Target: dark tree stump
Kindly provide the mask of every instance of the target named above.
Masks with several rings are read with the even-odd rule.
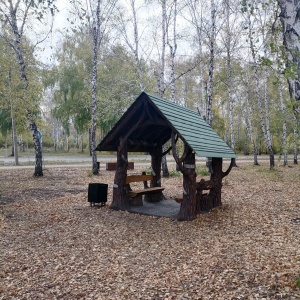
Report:
[[[162,148],[163,147],[159,146],[155,148],[150,152],[151,156],[151,171],[153,178],[153,179],[150,184],[150,187],[161,187],[161,172],[162,152]],[[146,194],[144,197],[144,201],[155,203],[153,202],[159,202],[166,199],[162,192],[158,192],[156,193],[150,194]]]
[[[128,188],[126,184],[127,168],[128,164],[127,141],[124,139],[120,139],[120,142],[117,153],[117,163],[115,176],[114,180],[113,191],[113,198],[111,206],[112,209],[120,210],[124,210],[128,209],[130,205],[129,202],[128,198],[127,193]]]

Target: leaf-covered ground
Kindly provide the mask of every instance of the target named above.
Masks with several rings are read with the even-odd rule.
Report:
[[[109,183],[109,198],[110,202],[114,172],[103,172],[99,177],[89,177],[87,170],[73,168],[47,169],[42,178],[33,178],[33,170],[0,170],[0,299],[223,299],[300,299],[300,290],[295,281],[300,278],[300,167],[285,168],[281,167],[271,172],[266,167],[241,166],[232,171],[225,181],[222,194],[223,206],[207,214],[201,214],[193,222],[179,222],[172,219],[153,217],[112,210],[108,208],[90,208],[87,199],[87,187],[90,182]],[[170,197],[180,192],[182,178],[163,179],[166,195]]]

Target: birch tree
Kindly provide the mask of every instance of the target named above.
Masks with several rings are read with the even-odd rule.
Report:
[[[20,0],[14,1],[12,0],[0,1],[0,13],[2,29],[0,33],[0,37],[12,48],[15,53],[17,61],[19,65],[19,70],[23,94],[22,100],[24,107],[27,107],[26,111],[27,119],[34,142],[35,152],[35,167],[34,176],[43,176],[42,161],[42,152],[41,143],[38,130],[34,116],[30,108],[30,98],[28,95],[28,87],[30,83],[30,79],[27,75],[27,65],[24,53],[24,49],[23,47],[27,26],[31,18],[39,19],[42,22],[43,15],[47,13],[47,8],[53,14],[56,8],[53,1],[32,1]]]
[[[233,69],[232,64],[233,58],[233,54],[236,49],[238,42],[238,37],[241,32],[241,27],[238,20],[238,16],[236,12],[233,7],[234,3],[231,3],[230,0],[225,0],[224,3],[225,9],[224,7],[225,13],[225,33],[224,44],[226,53],[227,75],[227,94],[228,100],[229,112],[230,144],[231,148],[235,151],[235,144],[234,119],[233,113],[234,105],[234,101],[233,78]],[[236,162],[234,162],[234,166],[236,166]],[[237,26],[238,30],[234,27]]]
[[[205,119],[207,114],[207,84],[204,77],[204,71],[205,69],[203,48],[204,46],[204,39],[203,16],[203,11],[207,11],[199,1],[195,0],[186,0],[186,3],[191,20],[190,21],[196,32],[197,50],[199,57],[199,75],[200,89],[200,93],[199,97],[200,99],[198,107],[199,112]]]
[[[274,152],[272,143],[272,139],[270,133],[269,126],[268,101],[266,91],[265,92],[265,116],[264,114],[262,97],[261,97],[259,88],[260,86],[259,71],[257,55],[253,34],[255,30],[252,19],[251,20],[251,15],[254,9],[252,1],[250,4],[247,0],[246,1],[243,9],[247,16],[248,36],[249,43],[252,61],[253,66],[254,70],[255,88],[255,96],[258,106],[259,116],[261,128],[267,147],[269,153],[270,159],[270,169],[274,168],[275,164],[274,159]]]
[[[76,12],[80,20],[87,20],[90,26],[92,33],[93,53],[92,66],[92,71],[91,88],[92,92],[91,101],[91,117],[90,140],[90,148],[92,159],[92,171],[94,175],[98,175],[99,171],[97,163],[96,144],[97,113],[97,90],[98,68],[98,63],[100,52],[100,48],[103,42],[104,38],[108,31],[112,20],[113,13],[116,7],[117,0],[97,0],[96,2],[91,0],[87,0],[86,2],[82,1],[73,0],[73,4]]]
[[[138,10],[142,8],[137,6],[137,0],[129,0],[130,4],[130,13],[128,19],[123,17],[123,12],[120,12],[120,19],[119,26],[121,34],[123,37],[126,44],[129,48],[135,59],[135,63],[136,71],[138,77],[140,90],[144,92],[145,88],[144,77],[142,65],[142,55],[140,50],[141,48],[140,41],[141,37],[139,33],[139,27],[140,29],[139,23]],[[133,30],[133,40],[128,32],[128,31]],[[127,29],[127,22],[131,25],[131,29]]]
[[[294,103],[293,107],[294,111],[295,118],[294,135],[294,164],[298,164],[297,155],[298,153],[297,148],[298,134],[299,130],[300,108],[300,52],[300,42],[299,38],[300,34],[300,1],[284,0],[277,0],[281,11],[280,15],[280,19],[282,24],[283,38],[283,43],[287,52],[286,69],[285,73],[288,81],[290,97]]]
[[[212,112],[213,92],[213,88],[214,64],[215,57],[216,33],[216,5],[214,0],[211,0],[211,30],[209,44],[209,63],[208,78],[207,99],[207,111],[206,120],[209,125],[212,125]]]

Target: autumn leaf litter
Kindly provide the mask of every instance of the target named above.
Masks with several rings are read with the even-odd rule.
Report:
[[[33,170],[0,170],[0,299],[280,299],[300,299],[300,290],[295,281],[300,277],[300,180],[300,168],[296,166],[291,168],[278,167],[275,171],[269,171],[266,167],[240,166],[233,170],[224,182],[222,193],[223,206],[207,214],[200,214],[193,222],[179,222],[175,220],[111,210],[107,207],[91,208],[87,201],[87,187],[90,182],[100,182],[109,184],[108,201],[112,196],[113,172],[102,171],[100,176],[89,177],[87,170],[72,168],[46,169],[42,178],[32,177]],[[181,176],[162,180],[168,199],[181,192]]]

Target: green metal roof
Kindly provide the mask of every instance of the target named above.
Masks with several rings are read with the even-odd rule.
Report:
[[[126,136],[128,130],[137,123],[139,119],[143,116],[143,121],[137,130],[132,133],[128,139],[128,151],[136,151],[141,152],[148,151],[152,147],[166,143],[171,137],[172,130],[175,130],[179,134],[180,138],[188,144],[199,157],[211,157],[232,158],[236,157],[234,152],[205,121],[197,112],[169,101],[147,93],[143,92],[139,96],[110,131],[103,139],[95,150],[102,151],[116,151],[118,147],[120,137]]]
[[[168,120],[179,134],[184,141],[188,143],[198,156],[203,157],[212,157],[235,158],[236,156],[233,150],[228,146],[202,117],[195,111],[179,105],[172,102],[147,93],[148,97]]]

